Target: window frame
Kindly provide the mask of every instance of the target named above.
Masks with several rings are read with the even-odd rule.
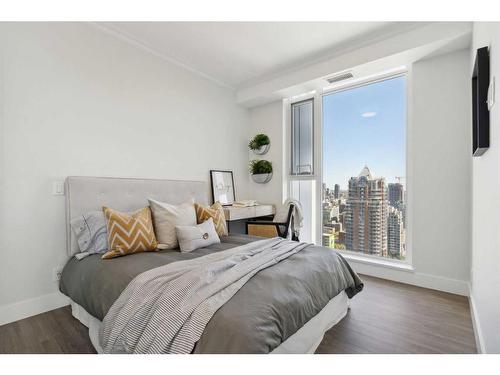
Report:
[[[411,90],[412,85],[411,78],[411,69],[406,67],[401,67],[388,72],[383,73],[362,79],[352,83],[342,84],[332,88],[325,88],[320,96],[321,104],[323,103],[323,97],[331,94],[356,88],[403,76],[406,78],[406,108],[405,149],[405,173],[406,205],[405,210],[406,220],[405,237],[406,255],[405,260],[394,259],[356,252],[348,249],[339,251],[348,258],[357,259],[370,263],[382,263],[406,266],[411,266],[413,262],[413,239],[412,232],[413,222],[412,218],[413,196],[412,182],[413,170],[411,161],[412,147],[410,142],[411,136]],[[323,153],[322,149],[323,141],[323,115],[321,112],[320,117],[320,141],[321,149],[320,162],[316,176],[317,180],[316,185],[321,188],[323,181]],[[323,228],[322,219],[322,203],[320,198],[316,201],[317,211],[316,223],[321,225],[316,225],[315,232],[316,244],[322,245],[317,241],[321,241]],[[321,189],[319,193],[321,197]]]
[[[318,243],[316,225],[318,213],[318,202],[320,202],[321,192],[321,187],[317,183],[321,168],[321,154],[322,150],[321,139],[321,129],[322,97],[321,93],[315,90],[291,98],[283,99],[283,130],[284,137],[283,141],[284,145],[283,150],[283,170],[282,199],[283,201],[290,196],[292,182],[300,180],[307,181],[311,181],[315,183],[313,190],[312,202],[311,233],[311,243]],[[293,105],[313,99],[313,169],[312,174],[292,174],[292,117]]]
[[[298,177],[300,180],[300,177],[312,177],[315,175],[316,165],[314,156],[316,147],[315,142],[315,125],[316,121],[315,116],[315,97],[308,97],[310,98],[303,99],[290,103],[290,145],[289,143],[290,151],[290,163],[288,172],[290,176]],[[294,173],[293,169],[294,163],[294,139],[295,141],[294,132],[294,128],[293,124],[294,116],[294,107],[308,102],[311,102],[312,106],[312,124],[311,129],[312,133],[311,137],[312,141],[312,148],[311,153],[312,158],[311,173]]]

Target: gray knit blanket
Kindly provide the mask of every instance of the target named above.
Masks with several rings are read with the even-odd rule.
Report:
[[[209,321],[218,309],[222,306],[253,276],[261,270],[276,264],[307,247],[309,244],[290,241],[279,238],[274,238],[254,242],[223,251],[190,260],[171,263],[142,273],[132,280],[112,306],[104,319],[99,336],[100,345],[105,353],[191,353]]]

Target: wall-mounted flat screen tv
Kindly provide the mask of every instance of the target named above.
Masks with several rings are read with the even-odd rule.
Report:
[[[477,50],[475,60],[472,78],[472,107],[473,145],[473,156],[479,156],[485,153],[489,147],[489,113],[487,101],[488,97],[488,90],[490,78],[489,56],[488,47],[484,47]]]

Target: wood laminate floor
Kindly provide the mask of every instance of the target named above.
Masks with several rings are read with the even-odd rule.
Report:
[[[476,353],[475,342],[468,301],[465,297],[407,285],[366,276],[361,276],[365,283],[365,290],[351,300],[351,309],[342,321],[326,333],[316,353]],[[88,337],[87,328],[73,318],[69,307],[64,307],[0,327],[0,353],[96,353]]]

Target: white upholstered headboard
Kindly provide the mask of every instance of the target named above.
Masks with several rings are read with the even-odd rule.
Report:
[[[202,181],[193,181],[125,178],[91,177],[67,177],[65,182],[66,200],[66,220],[67,252],[71,256],[78,252],[78,247],[70,226],[70,219],[90,211],[100,211],[104,205],[121,211],[129,212],[149,205],[146,199],[151,198],[173,204],[180,204],[192,198],[197,202],[207,205],[209,193],[207,183]]]

